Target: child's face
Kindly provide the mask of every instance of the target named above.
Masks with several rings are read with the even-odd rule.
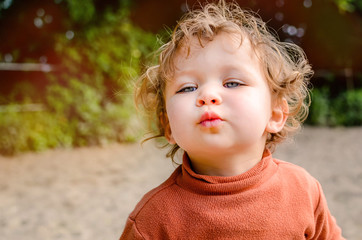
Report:
[[[191,41],[190,56],[187,57],[187,49],[181,49],[175,60],[176,71],[172,80],[166,84],[165,98],[166,108],[169,124],[166,128],[166,137],[171,144],[176,143],[187,152],[191,159],[223,154],[232,154],[254,150],[260,151],[264,150],[267,132],[278,131],[273,123],[276,119],[273,106],[271,93],[261,68],[261,64],[246,37],[240,47],[240,39],[236,35],[220,33],[202,49],[196,38]]]

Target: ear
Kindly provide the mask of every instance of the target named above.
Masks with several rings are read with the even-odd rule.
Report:
[[[172,135],[172,133],[169,123],[166,124],[168,125],[164,127],[165,133],[165,137],[167,141],[171,144],[176,144],[176,143]]]
[[[164,135],[166,139],[170,144],[174,144],[176,143],[172,135],[172,133],[171,128],[169,123],[167,114],[165,113],[164,113],[160,115],[160,122],[164,130]]]
[[[271,118],[270,118],[266,128],[266,131],[270,133],[276,133],[282,130],[285,124],[288,117],[289,109],[288,104],[285,98],[276,101],[272,110]]]

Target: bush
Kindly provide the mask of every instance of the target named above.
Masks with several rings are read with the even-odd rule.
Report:
[[[327,88],[324,88],[320,89],[313,89],[312,93],[311,94],[311,99],[312,101],[310,107],[309,116],[307,122],[308,123],[312,125],[329,125],[330,114],[329,93],[328,89]]]
[[[75,38],[70,40],[61,35],[57,37],[55,47],[60,63],[57,71],[48,73],[49,83],[43,96],[33,96],[27,97],[25,102],[19,103],[40,102],[45,107],[45,111],[35,112],[19,112],[14,104],[6,107],[0,113],[0,154],[13,154],[25,151],[39,151],[49,148],[78,146],[100,144],[115,141],[130,141],[136,138],[138,134],[128,129],[135,111],[132,99],[132,82],[140,73],[144,63],[152,51],[158,47],[155,35],[145,32],[132,25],[124,11],[120,10],[118,13],[107,12],[102,20],[96,25],[86,27],[84,31],[76,33]]]
[[[53,114],[59,118],[66,120],[68,126],[74,137],[73,144],[75,146],[102,144],[111,141],[120,141],[131,138],[122,135],[130,117],[133,113],[133,107],[123,98],[123,104],[115,103],[110,101],[104,102],[102,98],[102,94],[95,88],[79,81],[75,79],[71,79],[69,82],[69,87],[65,87],[58,85],[49,86],[47,97],[47,101],[49,108]]]
[[[78,38],[70,41],[60,35],[55,48],[62,60],[62,74],[55,72],[49,76],[53,84],[48,87],[46,103],[49,109],[56,115],[68,120],[74,136],[73,146],[100,144],[111,141],[122,141],[135,139],[127,129],[130,119],[134,112],[132,97],[132,82],[140,73],[147,57],[156,47],[156,37],[133,26],[125,13],[121,11],[116,14],[109,12],[105,14],[103,22],[99,25],[87,28]]]
[[[48,112],[17,112],[17,105],[8,105],[0,114],[0,153],[10,155],[26,151],[40,151],[48,148],[61,147],[67,147],[72,146],[74,138],[71,132],[66,120],[58,117]]]
[[[362,88],[357,90],[352,90],[345,92],[338,96],[334,102],[332,111],[333,119],[336,125],[353,126],[362,125]]]
[[[358,126],[362,125],[362,89],[351,90],[343,92],[338,95],[333,99],[331,99],[329,92],[327,88],[323,88],[321,89],[313,89],[312,94],[312,102],[310,108],[310,113],[306,123],[311,125],[334,126]]]

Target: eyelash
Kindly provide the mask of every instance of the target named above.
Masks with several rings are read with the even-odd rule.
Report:
[[[229,88],[233,88],[243,85],[241,83],[237,82],[228,82],[224,84],[224,87]],[[234,86],[227,86],[231,84]]]
[[[227,88],[235,88],[240,86],[244,86],[246,84],[242,81],[237,79],[230,79],[224,83],[223,86]],[[233,86],[230,86],[231,85]]]
[[[188,86],[186,87],[185,87],[177,91],[176,93],[185,93],[194,91],[198,88],[194,86]]]
[[[222,85],[226,88],[234,88],[245,85],[244,83],[237,81],[230,81],[225,83]],[[195,91],[198,88],[194,86],[188,86],[186,87],[185,87],[177,91],[176,93],[186,93]],[[232,86],[229,85],[233,84],[232,85]]]

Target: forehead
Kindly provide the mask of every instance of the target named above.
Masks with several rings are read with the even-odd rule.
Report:
[[[233,33],[221,32],[217,34],[211,39],[208,39],[200,37],[192,36],[190,38],[184,39],[179,47],[176,52],[176,57],[181,58],[187,58],[191,57],[196,54],[203,49],[204,49],[211,45],[215,45],[215,41],[224,48],[221,50],[231,53],[238,50],[242,45],[247,45],[244,47],[249,48],[251,45],[248,36],[244,36],[240,33]]]
[[[238,33],[229,33],[221,32],[212,39],[203,39],[196,37],[192,37],[184,41],[177,51],[173,60],[174,70],[173,74],[176,74],[181,71],[185,71],[187,67],[197,68],[199,64],[202,65],[212,62],[211,59],[217,59],[217,65],[225,65],[229,64],[234,65],[242,59],[244,63],[250,61],[254,63],[258,62],[254,48],[248,37]]]

